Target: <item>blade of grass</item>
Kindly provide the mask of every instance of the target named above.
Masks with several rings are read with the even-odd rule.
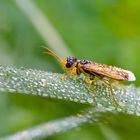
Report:
[[[92,123],[94,123],[101,122],[104,117],[104,114],[106,117],[108,112],[108,115],[111,115],[108,110],[104,111],[99,108],[93,109],[95,108],[91,108],[82,113],[80,113],[76,115],[61,119],[53,121],[47,122],[29,129],[22,131],[10,136],[6,136],[6,137],[0,139],[1,140],[28,140],[33,139],[31,140],[37,139],[41,139],[49,137],[55,135],[55,134],[64,132],[70,129],[75,128],[78,126],[82,125],[88,122],[92,121]]]
[[[46,14],[45,16],[44,14],[35,3],[35,1],[31,0],[14,0],[16,4],[23,12],[28,18],[31,22],[42,38],[43,38],[47,45],[49,45],[52,49],[56,51],[58,55],[62,56],[63,57],[70,56],[74,55],[72,53],[65,43],[61,36],[56,30],[51,23],[48,18]]]
[[[84,103],[92,105],[96,107],[99,107],[103,109],[103,110],[107,109],[112,111],[113,112],[121,112],[135,115],[140,116],[140,88],[136,88],[135,86],[131,85],[126,86],[118,85],[113,85],[113,90],[114,90],[116,94],[115,96],[120,105],[116,107],[116,104],[111,96],[109,88],[105,85],[104,85],[102,81],[94,81],[93,88],[94,86],[94,91],[91,90],[87,85],[85,81],[85,77],[81,77],[75,76],[68,79],[62,80],[60,78],[65,75],[61,75],[63,74],[50,73],[37,70],[27,69],[27,70],[22,68],[20,69],[14,68],[10,66],[2,66],[1,64],[0,69],[0,91],[13,93],[28,94],[38,95],[40,96],[58,99],[71,101],[80,103]],[[77,80],[74,79],[77,78]]]

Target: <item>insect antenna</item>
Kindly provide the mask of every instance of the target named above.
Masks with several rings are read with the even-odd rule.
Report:
[[[57,59],[60,63],[64,63],[62,62],[65,61],[52,51],[46,47],[45,46],[41,46],[41,47],[46,49],[48,51],[43,52],[43,54],[47,54],[51,55]]]

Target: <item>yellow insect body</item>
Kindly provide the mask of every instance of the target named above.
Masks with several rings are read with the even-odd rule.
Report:
[[[55,57],[62,65],[64,70],[68,73],[68,77],[72,74],[76,75],[80,75],[82,72],[86,77],[87,75],[92,82],[95,77],[102,79],[103,82],[108,85],[113,96],[114,101],[115,100],[114,95],[116,94],[114,94],[112,86],[108,80],[104,79],[104,77],[120,81],[125,81],[123,80],[130,81],[135,81],[136,79],[134,74],[130,71],[119,68],[113,66],[109,66],[104,64],[101,64],[94,62],[86,60],[77,60],[77,58],[73,57],[68,57],[64,59],[63,59],[58,56],[53,52],[49,49],[44,47],[43,48],[47,49],[47,52],[43,52],[49,54]],[[90,83],[92,83],[91,81]]]
[[[134,74],[130,71],[122,69],[117,67],[105,65],[106,64],[101,64],[94,62],[86,60],[78,60],[74,57],[68,57],[64,59],[63,59],[58,56],[53,52],[49,49],[44,47],[48,51],[43,53],[49,54],[55,57],[62,65],[64,70],[69,73],[76,74],[78,75],[82,73],[86,75],[89,75],[90,77],[98,75],[98,76],[102,78],[105,77],[120,81],[126,80],[127,81],[135,81],[136,79]]]

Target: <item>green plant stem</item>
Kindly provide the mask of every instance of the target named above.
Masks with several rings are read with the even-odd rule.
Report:
[[[18,69],[10,66],[4,66],[0,65],[0,91],[5,92],[25,94],[31,94],[46,97],[82,103],[90,104],[92,107],[88,110],[83,113],[79,113],[78,115],[66,118],[59,120],[53,121],[43,124],[37,126],[18,133],[14,135],[10,136],[4,138],[4,140],[21,139],[29,139],[44,138],[55,134],[59,132],[63,132],[69,129],[76,127],[80,125],[91,121],[95,123],[96,122],[100,122],[106,119],[108,114],[112,114],[122,112],[120,113],[131,114],[138,116],[140,115],[140,88],[137,88],[132,85],[125,86],[113,84],[113,89],[116,94],[115,97],[120,106],[117,106],[112,97],[109,88],[105,85],[104,85],[102,81],[97,81],[95,80],[92,86],[95,89],[93,90],[89,87],[85,81],[86,77],[82,76],[81,77],[77,76],[73,76],[69,79],[61,80],[62,76],[67,76],[63,74],[50,73],[42,71],[22,68]]]
[[[6,137],[0,139],[1,140],[28,140],[41,139],[49,137],[58,133],[67,131],[68,130],[89,122],[92,121],[92,123],[94,123],[101,122],[106,115],[107,118],[107,111],[109,116],[110,114],[108,110],[104,111],[99,108],[91,108],[81,113],[80,113],[76,115],[61,119],[44,123],[29,129],[22,131],[10,136],[6,136]]]
[[[96,107],[100,107],[103,109],[108,108],[108,110],[112,110],[112,112],[124,112],[129,114],[140,115],[140,88],[137,88],[132,85],[125,86],[113,84],[113,89],[116,94],[115,97],[117,101],[120,104],[117,107],[110,93],[110,91],[108,87],[101,81],[96,81],[93,83],[94,91],[87,85],[84,79],[86,77],[82,77],[74,76],[68,79],[62,80],[60,78],[65,75],[61,75],[63,74],[50,73],[42,71],[29,69],[22,69],[24,68],[19,69],[8,66],[0,66],[0,91],[13,93],[30,94],[42,96],[52,98],[71,101],[93,105]]]

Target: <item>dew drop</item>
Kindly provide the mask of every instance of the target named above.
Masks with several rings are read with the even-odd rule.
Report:
[[[92,104],[93,103],[93,99],[92,98],[88,98],[87,101],[88,103]]]

